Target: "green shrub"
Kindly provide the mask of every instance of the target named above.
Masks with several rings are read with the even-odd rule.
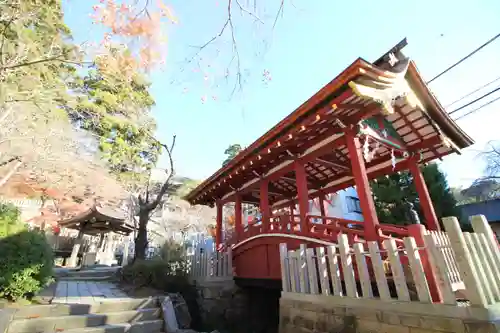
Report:
[[[25,228],[23,223],[21,223],[20,218],[20,213],[19,209],[15,206],[11,204],[0,203],[0,239],[1,239],[7,236],[15,234],[21,231]]]
[[[183,263],[166,261],[160,258],[155,258],[151,260],[137,260],[132,264],[124,267],[121,273],[121,280],[138,287],[143,287],[145,286],[164,291],[171,292],[183,292],[189,288],[189,280],[184,268],[185,266]]]
[[[184,257],[185,257],[185,245],[181,243],[179,243],[173,240],[166,240],[162,246],[159,254],[162,259],[169,262],[178,262],[178,263],[182,262]]]
[[[53,252],[44,235],[40,233],[26,230],[26,228],[19,220],[19,212],[17,208],[13,209],[8,205],[0,204],[0,297],[6,298],[12,300],[16,300],[22,297],[29,297],[33,295],[51,281],[53,270]]]

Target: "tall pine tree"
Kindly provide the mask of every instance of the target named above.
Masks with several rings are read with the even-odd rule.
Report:
[[[410,223],[407,207],[404,202],[406,200],[414,205],[415,209],[419,215],[421,223],[426,223],[421,210],[419,198],[410,172],[405,171],[392,174],[386,177],[381,177],[370,183],[374,197],[376,209],[381,223],[396,224],[406,224]],[[460,213],[455,199],[447,182],[445,174],[440,171],[437,164],[433,163],[420,167],[426,184],[437,216],[439,220],[443,217],[452,216],[456,216],[460,218]]]

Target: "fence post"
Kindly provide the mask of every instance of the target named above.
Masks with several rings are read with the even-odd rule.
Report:
[[[309,293],[310,289],[309,288],[308,280],[309,282],[308,274],[308,270],[306,258],[306,252],[307,246],[304,244],[300,244],[299,251],[299,263],[298,267],[299,273],[300,289],[302,293]]]
[[[322,245],[321,247],[317,248],[318,256],[318,263],[319,277],[321,288],[321,290],[322,294],[326,295],[330,295],[329,276],[328,274],[327,257],[324,245],[323,247]]]
[[[464,282],[466,289],[465,291],[468,299],[472,305],[486,307],[487,304],[484,292],[479,282],[478,274],[477,272],[463,234],[458,221],[456,217],[446,217],[442,219],[445,229],[447,232],[450,240],[450,244],[454,250],[460,274]]]
[[[289,292],[291,291],[290,282],[290,267],[287,247],[286,243],[281,243],[279,247],[280,253],[280,263],[281,267],[282,283],[282,290],[285,292]]]
[[[400,258],[399,251],[396,245],[394,237],[383,241],[384,246],[387,251],[387,253],[391,267],[392,274],[398,298],[398,300],[403,301],[410,301],[410,297],[405,275],[403,269]]]
[[[377,241],[368,241],[368,247],[371,258],[372,265],[375,276],[377,287],[379,292],[379,296],[381,300],[391,300],[390,292],[388,286],[387,279],[383,263],[381,257],[381,252]]]
[[[339,252],[341,260],[342,267],[342,271],[344,279],[346,291],[347,296],[355,298],[359,297],[358,296],[354,272],[353,261],[351,251],[349,245],[348,235],[341,234],[339,238]]]
[[[484,215],[476,215],[471,217],[471,223],[473,228],[476,233],[484,234],[488,245],[493,255],[493,259],[496,263],[496,266],[500,268],[500,250],[499,245],[497,239],[488,222]]]
[[[327,251],[327,256],[329,264],[330,270],[330,276],[332,283],[333,290],[333,294],[337,296],[344,296],[342,288],[339,265],[338,261],[337,250],[337,246],[333,245],[332,246],[328,246]]]
[[[447,265],[443,253],[436,240],[435,232],[431,232],[425,236],[426,251],[429,255],[430,263],[434,266],[432,266],[439,284],[438,284],[441,297],[444,304],[456,304],[456,298],[452,286]]]
[[[299,293],[301,292],[300,287],[299,277],[298,260],[298,250],[294,251],[293,250],[288,252],[289,263],[290,273],[291,288],[291,292],[295,293]]]
[[[318,286],[317,267],[317,262],[315,257],[315,253],[313,248],[310,248],[306,249],[306,259],[308,270],[307,268],[308,278],[309,292],[312,294],[318,294],[319,292]]]
[[[362,293],[362,297],[367,298],[373,298],[373,291],[371,285],[371,281],[367,265],[365,255],[365,251],[362,243],[354,243],[353,247],[355,254],[355,258],[357,266],[358,273],[358,277],[360,281]]]
[[[232,250],[231,246],[228,246],[226,256],[226,268],[227,276],[232,277],[233,275],[232,255]]]
[[[417,247],[414,237],[404,237],[404,243],[413,278],[414,283],[417,290],[418,297],[421,302],[428,303],[432,303],[432,298],[430,292],[429,285],[422,265],[422,261],[420,256],[420,252]]]
[[[435,272],[429,259],[430,254],[426,246],[425,242],[424,237],[426,230],[425,226],[418,224],[414,224],[407,227],[409,236],[414,238],[417,246],[425,249],[419,250],[422,264],[429,288],[432,300],[435,303],[439,303],[443,302],[443,296],[440,290],[439,286],[439,282]]]

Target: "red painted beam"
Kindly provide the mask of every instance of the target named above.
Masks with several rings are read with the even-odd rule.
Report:
[[[217,202],[216,205],[216,238],[216,248],[220,248],[219,247],[222,243],[222,229],[223,209],[223,205],[221,202]]]
[[[241,238],[243,233],[242,214],[242,200],[241,195],[237,195],[236,197],[235,204],[235,224],[236,238],[239,239]]]
[[[371,190],[363,157],[361,154],[361,146],[359,139],[354,131],[348,130],[350,131],[346,131],[346,142],[349,152],[349,156],[351,161],[352,171],[354,177],[358,196],[364,221],[365,240],[369,241],[379,241],[379,234],[377,228],[379,223]]]
[[[269,198],[268,187],[269,183],[268,181],[263,179],[260,183],[260,208],[262,216],[262,226],[263,232],[266,232],[269,228],[269,223],[271,215],[271,209],[269,203]]]
[[[307,175],[304,164],[300,161],[295,161],[294,164],[295,171],[298,196],[299,211],[300,217],[300,224],[302,232],[307,232],[309,229],[307,216],[309,212],[309,208],[308,189],[306,177]]]
[[[399,161],[393,171],[392,165],[370,172],[368,172],[368,179],[372,180],[382,176],[389,175],[395,172],[403,171],[408,169],[407,161]],[[354,179],[338,184],[332,185],[310,194],[309,198],[311,199],[317,197],[322,193],[326,195],[327,194],[334,193],[347,188],[355,185]],[[297,202],[297,199],[294,199],[273,207],[273,209],[279,209],[288,206]],[[389,160],[384,161],[388,162]]]
[[[432,202],[431,198],[429,194],[428,189],[420,169],[418,163],[415,158],[411,158],[408,163],[409,163],[409,169],[413,177],[415,187],[417,191],[420,200],[420,204],[426,223],[428,229],[433,230],[440,231],[440,226]]]

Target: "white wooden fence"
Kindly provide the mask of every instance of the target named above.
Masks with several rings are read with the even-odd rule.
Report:
[[[233,275],[232,260],[232,253],[230,248],[223,252],[211,251],[206,251],[206,249],[197,249],[194,254],[189,257],[190,267],[190,275],[193,280],[203,281],[212,280],[217,280],[232,279]]]
[[[356,298],[377,298],[383,301],[397,301],[432,303],[431,291],[436,290],[441,296],[442,302],[446,304],[457,304],[456,290],[462,292],[472,306],[486,307],[500,302],[500,251],[496,238],[484,216],[480,215],[471,218],[475,233],[462,232],[457,219],[452,217],[442,219],[447,232],[429,232],[424,236],[425,247],[417,247],[415,239],[411,237],[404,238],[404,245],[398,248],[394,239],[385,240],[381,248],[377,242],[357,243],[350,247],[346,235],[340,235],[338,245],[314,248],[307,248],[302,244],[298,250],[287,251],[286,244],[280,245],[283,292],[319,294]],[[433,287],[425,273],[424,259],[428,259],[432,274],[437,284]]]

